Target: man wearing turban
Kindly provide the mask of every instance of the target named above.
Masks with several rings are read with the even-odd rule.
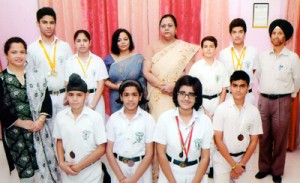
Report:
[[[293,34],[293,26],[288,21],[281,19],[277,19],[272,22],[269,27],[269,33],[273,49],[263,52],[259,57],[258,61],[255,65],[256,70],[259,81],[259,86],[260,94],[258,103],[258,107],[261,115],[263,127],[263,135],[260,136],[259,149],[259,171],[255,177],[261,179],[271,173],[274,183],[281,183],[284,170],[286,155],[286,151],[291,112],[291,106],[292,98],[296,96],[300,86],[300,61],[298,55],[285,47],[286,42],[290,39]]]

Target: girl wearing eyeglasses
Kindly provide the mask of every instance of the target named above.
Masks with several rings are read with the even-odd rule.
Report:
[[[202,113],[197,111],[202,104],[202,86],[200,82],[197,78],[186,75],[178,79],[175,85],[173,93],[173,101],[176,107],[175,108],[165,112],[159,117],[154,134],[154,140],[156,143],[156,149],[159,163],[162,171],[160,171],[158,182],[161,183],[168,182],[172,183],[175,182],[200,182],[204,183],[207,182],[206,171],[209,163],[210,151],[210,144],[213,134],[212,125],[208,117]]]

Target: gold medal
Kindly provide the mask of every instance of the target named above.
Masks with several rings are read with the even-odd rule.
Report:
[[[52,76],[56,77],[58,73],[56,72],[58,71],[52,70],[51,71],[51,76]]]
[[[57,76],[57,72],[55,71],[56,65],[56,50],[57,40],[55,40],[54,45],[54,50],[53,57],[52,61],[49,55],[46,50],[46,49],[43,44],[41,40],[40,39],[39,43],[41,47],[42,48],[47,61],[48,61],[48,63],[51,69],[51,76]]]

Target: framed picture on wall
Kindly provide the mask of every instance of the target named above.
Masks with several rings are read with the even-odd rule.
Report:
[[[254,3],[253,6],[253,18],[252,27],[255,28],[267,28],[268,26],[269,7],[269,3]]]

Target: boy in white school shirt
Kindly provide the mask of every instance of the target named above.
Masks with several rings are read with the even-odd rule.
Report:
[[[224,65],[228,73],[228,76],[231,76],[234,71],[238,70],[242,70],[246,72],[250,77],[250,81],[248,89],[249,89],[246,97],[246,101],[254,104],[254,95],[252,91],[252,87],[254,82],[253,73],[254,75],[254,64],[258,58],[258,54],[257,49],[245,43],[247,28],[246,22],[240,18],[234,18],[229,25],[229,32],[232,40],[232,44],[226,48],[220,51],[219,59]],[[232,97],[229,88],[228,89],[226,97],[226,100]]]
[[[230,88],[232,93],[232,97],[221,104],[217,108],[213,119],[214,137],[215,143],[218,150],[214,154],[213,158],[214,176],[214,183],[228,183],[230,182],[251,183],[254,176],[253,163],[251,159],[258,142],[259,135],[263,133],[262,128],[262,123],[259,111],[255,106],[246,101],[246,94],[248,93],[250,78],[246,72],[240,70],[233,73],[230,78]]]
[[[225,66],[219,61],[215,59],[215,54],[217,46],[217,39],[212,36],[207,36],[202,39],[201,43],[201,47],[203,55],[203,59],[200,60],[193,64],[190,70],[189,75],[196,77],[200,80],[203,88],[202,95],[203,99],[203,103],[202,108],[205,114],[212,120],[215,111],[218,105],[225,101],[226,93],[226,89],[229,85],[229,80]],[[215,146],[213,140],[212,142],[210,152],[211,159],[209,169],[208,177],[213,179],[213,174],[212,157],[215,150]]]
[[[57,114],[54,125],[53,136],[56,140],[56,147],[58,160],[60,168],[62,171],[62,182],[79,183],[86,182],[94,183],[98,183],[102,181],[102,172],[100,159],[105,152],[106,138],[104,122],[100,114],[85,106],[85,101],[88,96],[86,83],[76,74],[71,74],[67,87],[67,100],[70,106]]]
[[[40,72],[45,75],[50,95],[52,102],[53,113],[52,117],[55,118],[56,114],[64,108],[65,87],[64,78],[64,69],[65,61],[73,55],[71,48],[68,43],[65,42],[55,36],[56,24],[56,13],[52,8],[48,7],[43,7],[37,11],[36,15],[37,21],[36,23],[40,31],[40,37],[35,41],[28,46],[27,63],[28,63],[27,68],[30,72]],[[52,133],[54,123],[52,119],[48,124]]]

